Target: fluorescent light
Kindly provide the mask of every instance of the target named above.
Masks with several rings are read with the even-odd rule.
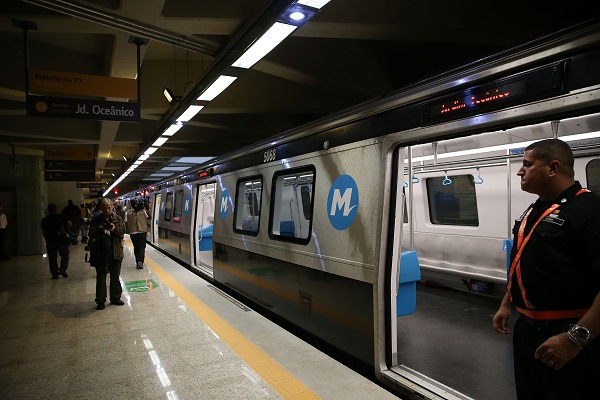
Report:
[[[177,122],[181,123],[182,122],[187,122],[193,118],[203,107],[204,106],[192,105],[177,119]]]
[[[142,160],[143,161],[149,158],[149,154],[142,154],[138,159],[138,160]]]
[[[499,151],[520,148],[525,148],[531,144],[544,139],[538,139],[531,141],[519,142],[473,149],[444,153],[438,153],[437,158],[439,159],[455,157]],[[600,137],[600,131],[594,132],[559,137],[560,140],[567,142],[590,139],[596,138]],[[416,162],[433,160],[435,155],[429,155],[425,156],[412,158],[412,162]],[[408,163],[408,160],[404,161]]]
[[[331,0],[299,0],[295,3],[305,5],[314,8],[319,9],[326,5]]]
[[[209,86],[196,100],[212,101],[216,97],[223,91],[232,83],[238,78],[236,77],[229,76],[221,75],[218,79]]]
[[[139,160],[137,160],[132,164],[134,165],[138,165],[142,164],[143,161],[138,159]]]
[[[158,147],[150,147],[143,153],[149,155],[150,155],[157,151],[158,149]]]
[[[168,141],[169,137],[161,136],[163,137],[159,137],[152,145],[154,147],[160,147],[165,143]]]
[[[596,132],[592,132],[581,134],[572,135],[563,137],[558,138],[566,142],[573,141],[583,140],[596,138],[600,137],[600,131]]]
[[[183,125],[178,123],[174,123],[176,124],[173,124],[163,132],[162,136],[170,136],[174,135],[177,131],[183,127]]]
[[[264,34],[236,61],[231,66],[242,68],[250,68],[293,32],[297,27],[292,25],[284,24],[276,21],[273,26]]]

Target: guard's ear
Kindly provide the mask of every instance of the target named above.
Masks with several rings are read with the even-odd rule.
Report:
[[[548,165],[550,169],[550,175],[557,175],[560,168],[560,161],[556,160],[552,160]]]

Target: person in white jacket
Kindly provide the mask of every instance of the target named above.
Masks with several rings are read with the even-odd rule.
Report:
[[[144,202],[143,200],[134,200],[136,199],[130,201],[128,210],[125,216],[126,231],[130,236],[134,248],[135,264],[136,269],[143,269],[144,264],[146,243],[147,229],[147,222],[150,218]]]

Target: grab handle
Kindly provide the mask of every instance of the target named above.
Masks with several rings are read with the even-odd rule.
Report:
[[[442,185],[446,186],[452,184],[452,180],[449,178],[448,178],[446,170],[445,172],[444,170],[445,174],[445,178],[443,182],[442,181]]]

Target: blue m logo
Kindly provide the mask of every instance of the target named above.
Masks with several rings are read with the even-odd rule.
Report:
[[[359,201],[359,194],[357,185],[353,178],[348,175],[340,175],[333,183],[330,189],[327,203],[329,220],[334,228],[338,230],[346,230],[352,223],[357,214]]]
[[[223,190],[221,197],[220,206],[220,216],[224,221],[226,217],[228,212],[229,195],[227,190]]]

